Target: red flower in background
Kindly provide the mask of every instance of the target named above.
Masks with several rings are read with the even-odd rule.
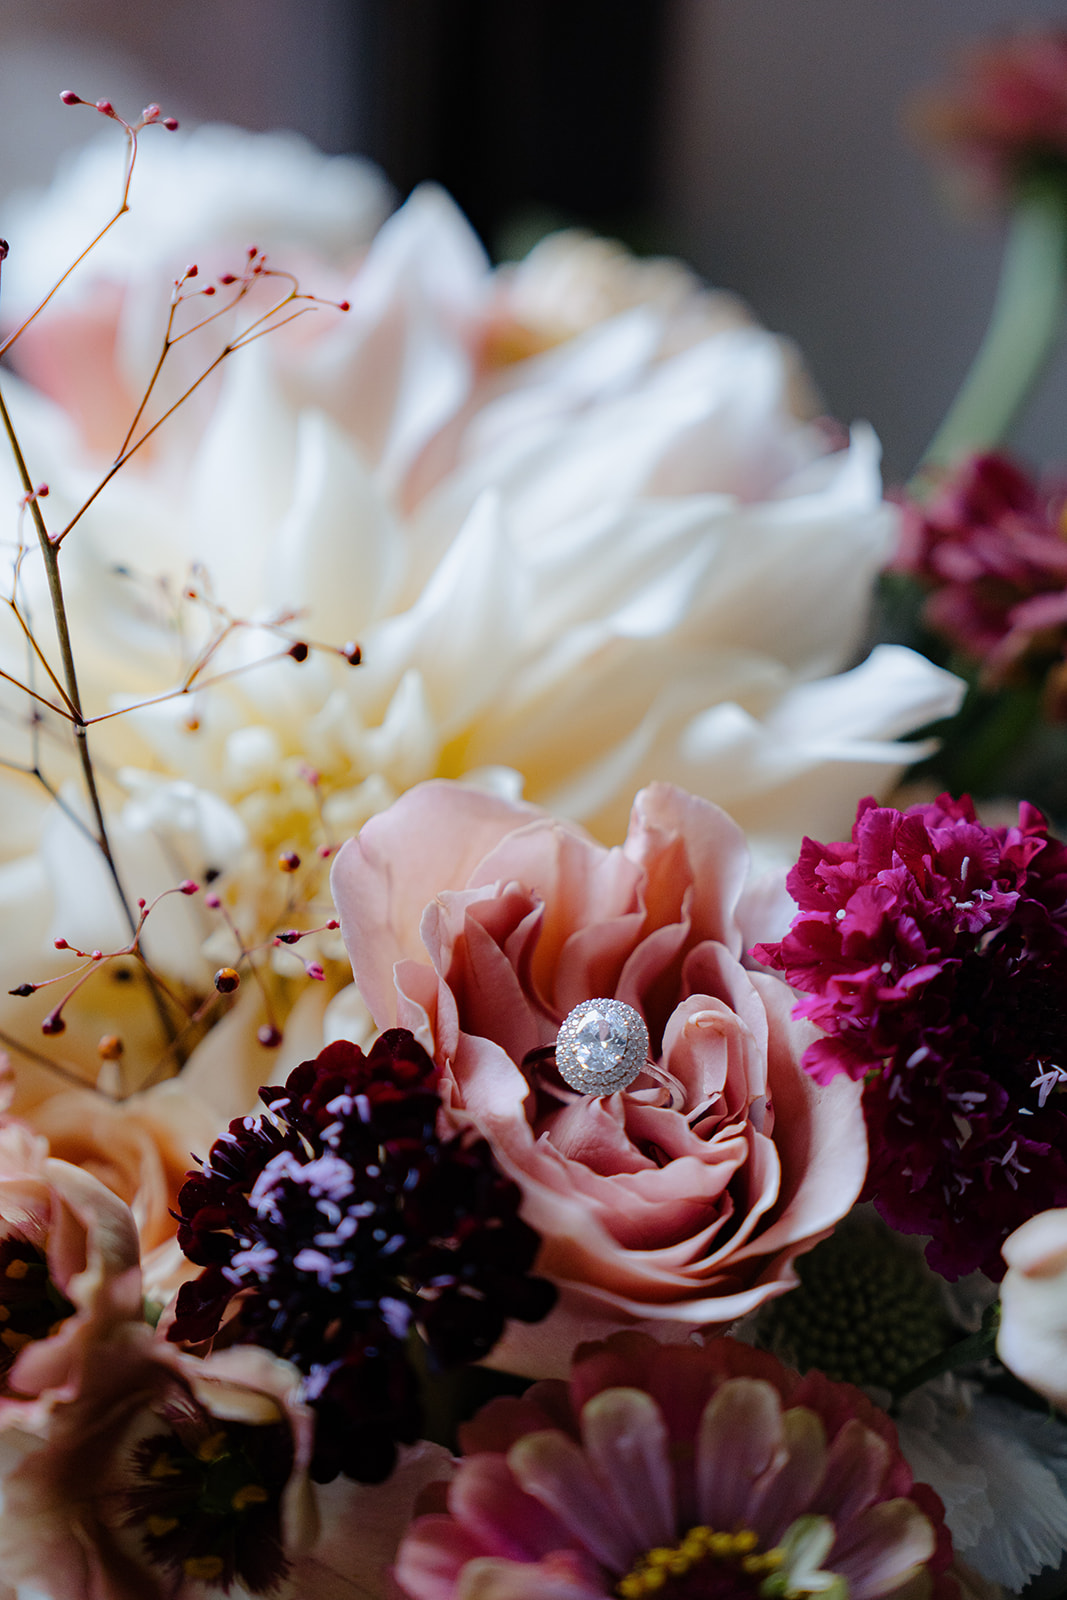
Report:
[[[921,133],[959,157],[995,187],[1006,186],[1036,170],[1067,166],[1067,28],[1024,31],[974,45],[961,58],[956,83],[930,92],[917,103],[915,120]]]
[[[1067,652],[1067,492],[1062,484],[1043,487],[1003,455],[986,454],[969,458],[947,478],[931,501],[905,505],[899,549],[893,566],[934,586],[924,608],[925,623],[982,664],[983,681],[990,687],[1021,680],[1054,666],[1048,685],[1049,711],[1056,712],[1055,701],[1067,692],[1064,657]]]

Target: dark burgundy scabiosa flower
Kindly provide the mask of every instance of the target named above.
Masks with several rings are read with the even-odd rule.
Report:
[[[295,1364],[305,1375],[304,1397],[318,1413],[312,1475],[323,1482],[342,1472],[363,1482],[383,1480],[394,1465],[396,1443],[416,1440],[422,1421],[416,1378],[404,1348],[412,1328],[425,1340],[431,1365],[449,1367],[480,1359],[498,1342],[508,1318],[537,1322],[551,1310],[556,1292],[547,1281],[530,1276],[539,1236],[517,1216],[521,1191],[498,1170],[487,1144],[462,1133],[444,1137],[438,1130],[440,1106],[433,1062],[408,1031],[396,1029],[382,1034],[366,1057],[353,1043],[337,1042],[294,1070],[284,1086],[260,1090],[268,1114],[234,1121],[181,1191],[178,1239],[188,1258],[206,1270],[179,1293],[170,1339],[196,1343],[214,1336],[232,1306],[226,1338],[261,1345]]]
[[[923,612],[928,625],[982,665],[983,681],[990,686],[1043,678],[1050,666],[1057,668],[1049,685],[1050,700],[1067,699],[1067,686],[1060,685],[1067,642],[1067,539],[1064,520],[1067,496],[1063,485],[1041,486],[1003,455],[985,454],[968,458],[947,478],[931,501],[905,504],[900,543],[894,566],[933,586]]]
[[[949,1278],[979,1267],[995,1280],[1005,1271],[999,1248],[1007,1234],[1036,1212],[1067,1203],[1067,1117],[1062,1087],[1067,1081],[1067,850],[1048,835],[1042,814],[1024,803],[1017,827],[989,828],[976,820],[970,800],[945,796],[904,813],[863,800],[850,841],[826,846],[808,839],[787,882],[801,910],[781,943],[755,947],[756,957],[784,971],[789,981],[808,995],[795,1010],[825,1030],[804,1056],[802,1065],[821,1083],[841,1073],[866,1081],[863,1101],[872,1151],[867,1192],[887,1221],[903,1231],[930,1233],[929,1264]]]

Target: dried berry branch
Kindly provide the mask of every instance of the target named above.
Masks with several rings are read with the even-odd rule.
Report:
[[[61,544],[123,466],[203,384],[230,355],[301,316],[326,305],[347,311],[349,303],[326,301],[302,291],[295,275],[269,267],[264,253],[251,246],[240,272],[223,274],[215,284],[192,287],[199,271],[194,263],[174,282],[169,313],[158,358],[114,460],[61,532],[50,532],[41,503],[48,493],[47,485],[34,483],[5,398],[0,391],[0,416],[24,491],[19,510],[19,534],[10,597],[4,597],[27,646],[27,682],[0,669],[0,680],[12,683],[35,704],[30,717],[33,757],[26,764],[0,760],[0,767],[34,779],[102,853],[131,934],[129,945],[111,954],[132,956],[145,976],[167,1043],[157,1071],[184,1058],[184,1044],[218,994],[186,1005],[145,961],[139,942],[146,912],[141,900],[136,914],[120,875],[112,846],[89,742],[89,729],[96,723],[205,689],[278,659],[306,660],[312,648],[327,650],[354,665],[361,659],[358,645],[315,645],[286,631],[296,614],[286,612],[258,624],[233,617],[212,601],[206,582],[198,592],[187,589],[183,598],[202,599],[214,614],[215,626],[174,689],[115,710],[89,715],[81,697],[60,567]],[[178,344],[225,318],[233,319],[255,288],[266,285],[272,292],[267,309],[250,308],[251,318],[220,346],[173,402],[146,426],[149,407],[170,354]],[[49,725],[37,706],[71,726],[93,822],[90,827],[60,796],[41,768],[40,734]],[[114,213],[21,325],[0,346],[0,356],[13,345],[92,250],[128,209],[139,132],[159,120],[169,129],[178,125],[152,104],[133,125],[119,116],[109,101],[97,101],[94,109],[124,127],[127,141],[127,157],[120,201]],[[21,570],[29,549],[21,534],[26,515],[32,520],[47,580],[60,658],[57,670],[37,640],[21,591]],[[285,647],[256,661],[205,675],[224,642],[239,628],[253,626],[282,638]],[[221,908],[240,949],[238,964],[246,963],[262,992],[268,1018],[258,1037],[268,1049],[280,1042],[269,993],[255,958],[265,946],[247,947],[217,895],[208,900]],[[82,953],[87,965],[42,1025],[47,1033],[63,1031],[62,1009],[105,958],[101,952]],[[221,301],[180,327],[179,313],[197,299]],[[302,961],[308,977],[318,979],[323,971],[316,961]],[[55,697],[34,685],[38,670],[46,677]],[[66,105],[90,104],[68,90],[61,97]],[[23,985],[18,992],[33,993],[43,985]],[[8,249],[0,240],[0,262]]]
[[[225,287],[237,286],[228,303],[177,334],[173,333],[176,310],[190,298],[183,292],[189,280],[198,274],[195,263],[175,282],[162,348],[142,400],[117,456],[65,527],[54,538],[59,547],[114,477],[166,422],[231,355],[311,311],[326,307],[342,311],[350,309],[348,301],[334,302],[301,291],[297,279],[290,273],[267,267],[265,254],[250,246],[247,265],[241,274],[225,274],[217,281]],[[184,339],[201,331],[220,317],[234,312],[256,284],[275,279],[290,285],[285,293],[224,344],[198,375],[147,429],[133,437],[170,352]],[[198,296],[214,293],[214,285],[194,291]],[[298,306],[286,316],[280,315],[287,307]]]
[[[87,105],[110,120],[118,122],[125,130],[127,142],[127,154],[120,202],[116,210],[101,229],[77,256],[35,308],[13,332],[0,342],[0,360],[6,354],[36,318],[48,305],[59,290],[129,208],[129,196],[137,154],[138,136],[147,126],[158,124],[172,132],[180,126],[175,118],[162,117],[160,107],[153,103],[144,109],[138,122],[131,124],[125,121],[107,99],[89,103],[73,91],[65,90],[60,95],[61,102],[66,106]],[[8,245],[4,244],[0,260],[8,254]]]

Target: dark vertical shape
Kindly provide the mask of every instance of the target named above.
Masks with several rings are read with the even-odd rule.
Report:
[[[502,223],[525,207],[539,207],[599,226],[623,225],[645,212],[650,204],[659,79],[668,0],[361,0],[354,37],[358,146],[381,162],[402,193],[422,178],[435,178],[450,189],[484,237],[491,241]]]

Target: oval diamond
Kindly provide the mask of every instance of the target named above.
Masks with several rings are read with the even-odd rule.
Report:
[[[556,1065],[560,1074],[570,1086],[585,1094],[606,1095],[627,1087],[640,1073],[647,1060],[649,1043],[647,1029],[639,1013],[627,1004],[615,1000],[596,998],[581,1003],[571,1011],[559,1030],[556,1047]]]

